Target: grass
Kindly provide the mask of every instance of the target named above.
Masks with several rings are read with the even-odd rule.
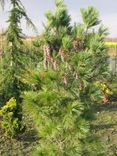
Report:
[[[104,144],[105,144],[107,151],[108,156],[117,156],[117,102],[113,102],[109,104],[105,104],[101,105],[95,107],[96,118],[97,119],[92,122],[92,131],[95,136],[99,137]]]

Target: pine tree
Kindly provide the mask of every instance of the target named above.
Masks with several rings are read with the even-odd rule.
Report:
[[[67,13],[67,9],[63,3],[63,1],[57,1],[55,14],[49,13],[47,15],[48,23],[45,27],[45,31],[44,33],[45,37],[43,41],[43,37],[40,46],[43,54],[43,58],[38,67],[34,70],[28,70],[26,74],[24,79],[25,83],[29,84],[31,90],[24,93],[24,104],[31,108],[31,111],[36,119],[36,123],[38,128],[39,134],[41,138],[39,147],[34,155],[55,156],[76,156],[84,156],[105,155],[101,147],[96,145],[96,141],[94,141],[90,135],[90,129],[89,114],[91,107],[94,103],[101,102],[101,93],[99,88],[95,84],[97,81],[104,80],[107,74],[106,69],[107,71],[105,60],[106,62],[106,53],[105,55],[106,48],[104,44],[104,38],[106,34],[106,29],[101,27],[100,27],[98,31],[91,29],[99,23],[99,19],[97,11],[91,7],[81,10],[82,15],[84,23],[78,24],[71,28],[69,24],[70,23],[70,19],[69,15],[63,13]],[[103,60],[98,66],[98,61],[100,61]],[[92,10],[93,14],[89,15]],[[64,9],[64,11],[60,11]],[[102,66],[100,65],[102,62]]]

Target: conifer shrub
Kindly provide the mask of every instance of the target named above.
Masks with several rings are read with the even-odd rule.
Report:
[[[20,111],[17,105],[16,100],[13,98],[11,98],[0,110],[1,123],[0,123],[2,128],[4,129],[5,135],[11,138],[15,137],[16,136],[20,133],[24,131],[24,126],[22,122],[22,118],[21,109]]]

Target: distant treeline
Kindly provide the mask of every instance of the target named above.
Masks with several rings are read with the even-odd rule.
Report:
[[[108,42],[117,42],[117,38],[106,38],[105,41]]]

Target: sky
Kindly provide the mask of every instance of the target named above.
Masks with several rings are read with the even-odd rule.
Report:
[[[64,0],[66,5],[67,5],[69,12],[69,13],[71,16],[72,21],[71,24],[72,24],[75,22],[81,22],[81,19],[80,8],[86,8],[89,6],[93,6],[99,11],[100,15],[100,19],[104,25],[108,28],[109,32],[109,37],[117,37],[117,0],[77,0]],[[45,15],[44,17],[45,12],[49,10],[53,10],[54,12],[55,6],[54,0],[21,0],[26,9],[28,15],[31,19],[34,24],[35,24],[37,28],[39,33],[43,30],[43,24],[46,20]],[[9,5],[7,1],[4,11],[0,8],[0,28],[7,28],[8,23],[6,22],[8,18],[10,6]],[[31,36],[35,35],[35,33],[31,30],[27,28],[25,23],[23,20],[22,23],[23,32],[28,35]]]

